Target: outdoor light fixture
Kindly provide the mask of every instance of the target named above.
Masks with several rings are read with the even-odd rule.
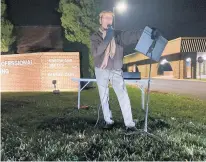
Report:
[[[57,81],[55,80],[53,80],[52,83],[54,86],[55,91],[56,89],[56,85]]]
[[[165,59],[163,59],[160,64],[163,65],[166,63],[167,63],[169,62]]]
[[[187,62],[191,62],[191,58],[187,58],[186,60]]]
[[[114,7],[117,11],[122,13],[122,12],[126,11],[127,8],[127,4],[124,2],[119,2],[116,7]]]
[[[54,86],[53,94],[59,94],[60,92],[60,91],[56,89],[57,80],[52,80],[52,83]]]

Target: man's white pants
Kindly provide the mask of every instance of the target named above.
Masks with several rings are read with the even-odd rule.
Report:
[[[124,81],[122,74],[123,73],[122,70],[109,70],[105,69],[95,68],[95,72],[98,88],[103,111],[104,119],[106,122],[106,123],[110,124],[114,122],[112,119],[112,114],[110,110],[108,100],[109,102],[109,86],[108,88],[109,80],[117,96],[121,109],[124,120],[125,126],[128,127],[133,127],[136,125],[135,124],[133,120],[132,114],[130,101]]]

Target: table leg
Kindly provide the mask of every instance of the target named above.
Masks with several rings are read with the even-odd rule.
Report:
[[[81,87],[81,83],[80,85],[81,82],[79,80],[78,93],[78,109],[80,109],[80,97]]]
[[[78,109],[80,109],[80,94],[83,89],[91,82],[89,81],[84,85],[84,88],[83,86],[81,90],[81,81],[79,81],[78,95]]]

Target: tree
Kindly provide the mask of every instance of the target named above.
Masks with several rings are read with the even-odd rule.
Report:
[[[2,0],[1,3],[1,52],[7,52],[9,51],[9,47],[11,46],[15,39],[15,37],[13,35],[13,29],[14,27],[8,19],[7,21],[6,14],[6,9],[7,7],[5,3],[5,0]]]
[[[91,53],[90,44],[90,36],[91,32],[92,32],[98,28],[98,19],[97,12],[98,14],[97,5],[100,1],[90,0],[60,0],[59,4],[59,8],[58,10],[61,14],[61,23],[64,30],[64,34],[67,41],[68,41],[67,45],[70,47],[64,47],[64,50],[69,51],[79,51],[81,56],[80,55],[81,67],[81,76],[84,77],[89,77],[93,76],[94,72],[93,71],[93,60],[90,53]]]

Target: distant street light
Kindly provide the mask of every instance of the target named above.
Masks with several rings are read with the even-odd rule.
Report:
[[[121,13],[125,12],[127,8],[127,4],[124,2],[120,2],[114,7],[113,8],[114,20],[113,24],[114,26],[113,26],[115,30],[115,12],[115,11],[119,11],[117,12]]]

